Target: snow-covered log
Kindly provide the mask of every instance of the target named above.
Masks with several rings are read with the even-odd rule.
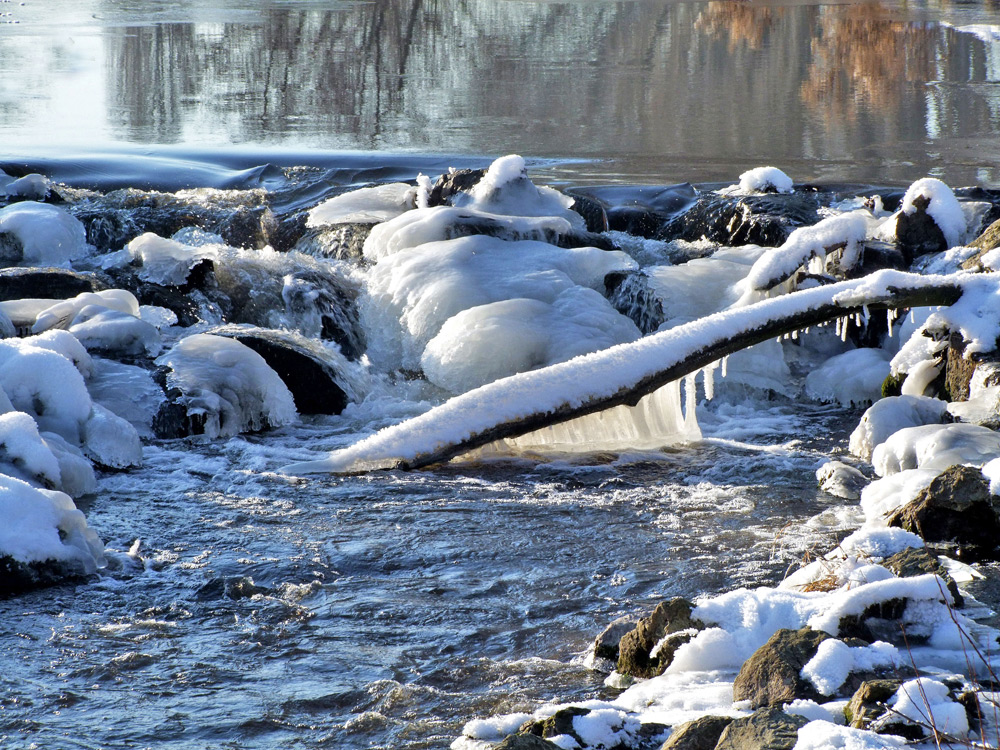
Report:
[[[357,473],[383,468],[415,469],[438,463],[498,440],[517,436],[620,405],[634,405],[644,396],[731,353],[781,335],[859,313],[880,309],[955,304],[972,284],[990,296],[1000,295],[1000,284],[984,275],[923,276],[887,270],[860,279],[801,291],[743,307],[727,310],[651,336],[541,369],[498,380],[454,398],[417,417],[385,429],[349,447],[331,453],[327,459],[290,465],[282,470],[290,475],[318,472]]]

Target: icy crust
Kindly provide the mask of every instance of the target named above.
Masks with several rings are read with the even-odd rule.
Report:
[[[0,208],[0,252],[7,263],[41,266],[68,267],[72,261],[88,254],[93,249],[87,244],[85,228],[81,222],[64,209],[49,204],[24,201]],[[20,248],[19,257],[8,257],[3,238],[5,234],[13,236],[16,246]]]
[[[163,238],[151,232],[147,232],[129,242],[126,249],[130,257],[142,265],[138,275],[141,279],[158,284],[180,286],[187,282],[192,267],[205,260],[213,260],[218,258],[218,245],[195,246],[183,243],[174,239]]]
[[[881,392],[881,385],[890,372],[889,356],[882,349],[863,348],[851,350],[829,358],[819,367],[808,374],[805,381],[805,391],[807,396],[817,401],[835,402],[845,406],[867,404],[878,400]]]
[[[309,211],[306,227],[315,228],[331,225],[350,223],[373,223],[384,222],[416,207],[417,188],[405,183],[389,183],[355,190],[330,198]]]
[[[293,397],[284,383],[259,354],[235,340],[209,334],[194,334],[181,339],[172,349],[158,359],[157,363],[172,368],[167,378],[167,387],[180,389],[182,402],[189,416],[196,416],[204,422],[203,434],[208,438],[227,437],[247,431],[256,431],[268,426],[275,427],[290,424],[298,419]]]

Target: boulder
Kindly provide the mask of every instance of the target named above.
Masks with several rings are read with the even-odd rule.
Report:
[[[81,273],[61,268],[29,267],[10,267],[0,269],[0,301],[5,301],[29,298],[50,299],[70,299],[82,293],[96,292],[109,288],[109,282],[91,273]]]
[[[966,344],[960,333],[955,332],[950,335],[948,347],[945,351],[945,395],[948,401],[966,401],[969,397],[971,380],[979,362],[974,358],[966,355]]]
[[[808,719],[797,715],[789,715],[777,708],[763,708],[747,717],[735,719],[724,729],[716,746],[716,750],[792,750],[798,739],[798,730],[808,723]]]
[[[977,238],[968,243],[970,247],[976,248],[977,252],[963,262],[962,267],[966,270],[978,271],[985,270],[982,261],[982,256],[1000,246],[1000,218],[990,224]]]
[[[980,470],[969,466],[955,465],[940,474],[910,502],[890,515],[887,520],[888,525],[900,527],[918,534],[927,542],[957,544],[959,557],[973,560],[996,559],[1000,540],[1000,515],[986,479]]]
[[[654,677],[662,673],[670,663],[677,648],[693,636],[693,632],[703,628],[704,624],[691,617],[693,605],[685,599],[678,597],[668,601],[660,603],[648,617],[642,619],[633,630],[622,637],[619,646],[617,671],[623,674],[641,678]],[[668,642],[662,643],[670,635],[677,636]],[[659,648],[655,656],[651,653],[659,643]]]
[[[896,228],[897,246],[912,259],[916,257],[930,253],[940,252],[949,248],[942,230],[926,210],[930,202],[930,198],[920,194],[911,201],[916,210],[912,213],[898,212]]]
[[[815,224],[820,220],[818,199],[813,195],[798,193],[757,195],[735,197],[705,192],[690,209],[667,222],[656,235],[657,239],[666,240],[682,239],[692,241],[703,238],[731,246],[750,244],[775,247],[781,245],[796,227]]]
[[[567,735],[574,738],[582,747],[583,742],[575,732],[573,722],[576,717],[590,714],[590,709],[574,706],[570,706],[559,710],[551,716],[545,719],[535,720],[530,720],[519,728],[518,734],[526,734],[546,738]]]
[[[714,750],[723,732],[734,721],[733,717],[717,716],[708,715],[676,726],[667,741],[661,746],[660,750]]]
[[[894,695],[903,681],[896,679],[865,680],[858,688],[844,710],[846,720],[849,726],[859,729],[868,729],[872,722],[885,713],[884,703]]]
[[[440,176],[429,193],[428,202],[429,207],[452,204],[452,196],[460,192],[469,193],[487,172],[483,169],[456,169]]]
[[[954,598],[955,606],[959,607],[963,606],[963,600],[956,583],[938,559],[924,548],[909,547],[884,560],[882,565],[890,570],[898,577],[913,577],[929,573],[935,574],[942,579]]]
[[[6,597],[59,584],[81,581],[85,579],[78,569],[68,564],[55,560],[27,563],[16,560],[8,555],[0,555],[0,598]]]
[[[814,657],[821,642],[831,637],[826,633],[805,627],[798,630],[780,629],[744,663],[734,681],[733,694],[735,701],[749,701],[750,708],[756,708],[789,702],[799,698],[818,699],[820,695],[812,683],[801,677],[802,668]]]
[[[639,618],[635,616],[623,616],[610,623],[594,641],[594,656],[598,659],[605,659],[617,663],[619,654],[619,644],[623,636],[634,629],[638,622]]]
[[[315,257],[357,262],[366,262],[363,253],[364,244],[375,223],[343,223],[308,230],[302,233],[294,245],[294,250]]]
[[[212,334],[234,339],[258,353],[279,376],[292,394],[298,411],[303,414],[339,414],[347,404],[347,393],[338,383],[334,363],[321,347],[312,344],[306,339],[284,332],[266,329],[232,326],[224,326],[210,331]]]
[[[493,750],[561,750],[560,746],[541,737],[531,734],[514,734],[507,737],[499,744],[495,746]]]
[[[645,273],[638,271],[608,273],[604,280],[607,299],[618,312],[630,318],[644,335],[655,332],[665,319],[662,303],[649,284],[649,278]]]

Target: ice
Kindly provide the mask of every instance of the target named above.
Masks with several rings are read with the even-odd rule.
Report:
[[[829,493],[846,499],[855,500],[859,499],[861,490],[868,482],[867,478],[856,468],[839,461],[828,461],[816,471],[816,476],[822,490]]]
[[[60,475],[60,484],[58,489],[75,498],[94,493],[97,489],[97,480],[92,463],[85,456],[80,448],[68,442],[61,436],[51,432],[41,432],[41,437],[58,462]]]
[[[61,488],[61,477],[59,463],[52,451],[44,442],[38,432],[37,425],[32,417],[22,412],[9,411],[0,415],[0,465],[11,464],[3,473],[11,474],[15,473],[20,478],[48,488]]]
[[[0,253],[8,264],[22,263],[26,265],[69,267],[71,261],[89,254],[91,247],[87,244],[85,228],[81,222],[64,209],[48,204],[26,201],[0,208]],[[2,240],[4,234],[12,234],[23,251],[16,257],[7,257]]]
[[[890,372],[888,355],[880,349],[863,348],[845,352],[830,358],[819,367],[808,374],[805,381],[805,390],[808,397],[816,400],[828,402],[833,401],[845,406],[866,404],[878,400],[881,393],[881,385]]]
[[[955,464],[968,464],[979,466],[1000,455],[1000,433],[978,425],[956,423],[952,424],[933,424],[904,428],[894,433],[882,443],[873,449],[872,464],[876,473],[882,477],[908,469],[935,469],[942,471]]]
[[[967,230],[965,216],[961,206],[950,187],[937,178],[923,178],[912,183],[904,195],[900,211],[911,215],[916,211],[914,200],[919,197],[925,197],[931,199],[926,210],[941,230],[949,248],[962,244]]]
[[[66,300],[51,304],[37,314],[32,332],[38,334],[54,328],[67,329],[76,322],[77,317],[85,308],[90,308],[90,316],[97,310],[102,309],[112,310],[137,317],[139,313],[139,302],[132,293],[121,289],[111,289],[94,293],[88,292]]]
[[[88,574],[93,573],[104,564],[102,543],[88,526],[82,513],[78,510],[70,497],[64,493],[35,488],[18,479],[0,474],[0,517],[5,518],[0,528],[0,553],[23,563],[32,563],[53,560],[69,564],[79,573]]]
[[[886,516],[914,499],[921,490],[925,489],[940,472],[938,469],[910,469],[889,475],[870,484],[862,491],[860,504],[868,523],[885,525]]]
[[[83,442],[85,454],[101,466],[113,469],[126,469],[140,466],[142,462],[142,446],[137,430],[130,423],[99,404],[94,404],[89,418],[83,426]]]
[[[636,265],[626,254],[589,248],[563,249],[535,241],[507,242],[491,237],[475,236],[421,245],[385,258],[370,271],[366,298],[362,305],[362,321],[370,336],[368,355],[375,365],[385,369],[405,368],[417,370],[425,347],[449,318],[467,309],[507,299],[524,298],[553,303],[560,292],[576,286],[603,289],[604,277],[612,271],[631,270]]]
[[[102,358],[94,358],[93,363],[93,373],[87,384],[93,402],[102,406],[131,423],[141,438],[149,438],[153,437],[152,422],[154,417],[165,399],[163,390],[153,379],[149,371],[143,368]]]
[[[330,198],[309,211],[306,227],[315,228],[329,225],[349,223],[374,223],[387,221],[415,208],[417,191],[413,186],[405,183],[388,183],[355,190]]]
[[[969,731],[968,717],[964,706],[956,702],[950,697],[948,687],[941,682],[928,677],[923,677],[905,682],[888,702],[896,714],[928,728],[928,734],[932,730],[964,740]]]
[[[280,378],[257,353],[235,340],[209,334],[194,334],[181,339],[172,349],[157,359],[157,363],[172,368],[167,378],[168,387],[176,387],[184,394],[181,401],[190,415],[198,415],[205,420],[204,434],[210,438],[231,436],[247,431],[290,424],[298,419],[293,397]]]
[[[96,306],[86,306],[78,312],[69,330],[89,351],[124,356],[146,355],[151,357],[158,355],[162,348],[162,340],[156,327],[134,315],[117,310]]]
[[[27,337],[22,340],[26,343],[36,347],[53,351],[70,360],[85,379],[89,379],[93,371],[93,359],[76,336],[67,331],[59,329],[52,329],[44,333]]]
[[[176,240],[163,238],[151,232],[147,232],[132,240],[126,247],[130,256],[141,263],[141,268],[138,274],[140,279],[163,285],[181,286],[187,282],[189,274],[192,268],[205,260],[215,260],[219,257],[220,245],[193,246]]]
[[[946,415],[947,402],[938,399],[919,396],[898,396],[884,398],[875,402],[863,415],[857,427],[852,433],[849,440],[849,449],[852,454],[865,460],[870,460],[875,447],[883,443],[893,434],[904,428],[930,424],[940,424]]]
[[[17,179],[13,179],[0,171],[0,189],[5,195],[19,197],[34,200],[42,200],[48,195],[51,185],[51,181],[43,175],[35,173],[29,174]]]
[[[603,349],[639,338],[640,333],[632,321],[615,311],[603,296],[592,289],[574,286],[563,290],[551,303],[529,299],[511,299],[470,308],[450,317],[424,350],[420,363],[428,380],[454,393],[461,393],[505,376],[567,360],[575,356]]]

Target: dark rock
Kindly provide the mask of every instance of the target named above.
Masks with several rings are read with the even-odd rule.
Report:
[[[272,247],[278,252],[287,252],[293,250],[307,232],[308,211],[300,211],[276,220],[270,238]]]
[[[244,576],[229,577],[221,576],[212,579],[198,589],[194,597],[199,601],[206,601],[224,598],[235,600],[250,598],[255,595],[268,593],[268,589],[256,585],[251,578]]]
[[[689,183],[667,186],[606,186],[572,189],[566,193],[576,199],[593,201],[602,207],[607,221],[607,229],[649,238],[655,237],[663,225],[670,219],[694,203],[698,194]],[[592,231],[606,231],[600,229],[588,220],[588,228]]]
[[[108,209],[77,212],[76,216],[84,225],[88,244],[93,244],[99,253],[106,253],[121,249],[129,242],[144,232],[142,228],[127,210]]]
[[[179,401],[184,395],[177,389],[168,389],[166,393],[166,400],[161,405],[157,413],[153,418],[151,428],[156,437],[162,439],[175,439],[204,434],[205,430],[206,418],[204,414],[197,413],[189,414],[187,408]]]
[[[590,709],[574,706],[569,706],[558,711],[546,719],[529,721],[520,727],[519,734],[528,734],[546,738],[567,735],[573,737],[580,745],[584,744],[574,730],[573,721],[577,716],[585,716],[590,713]]]
[[[958,545],[960,555],[965,559],[996,559],[998,542],[1000,538],[1000,517],[989,489],[989,484],[979,469],[967,466],[955,465],[941,473],[909,503],[889,516],[887,523],[918,534],[927,542],[953,543]]]
[[[838,631],[842,639],[850,637],[872,642],[880,640],[892,643],[900,643],[904,640],[902,619],[909,601],[901,598],[893,598],[867,606],[860,615],[847,615],[841,618],[838,624]],[[913,642],[926,640],[926,636],[913,632],[906,632],[906,637]]]
[[[316,257],[358,262],[366,262],[363,253],[364,244],[375,224],[369,223],[348,223],[329,226],[305,231],[294,247],[296,251]]]
[[[653,238],[657,237],[661,229],[669,220],[668,216],[644,207],[643,206],[617,206],[607,209],[606,213],[610,230],[646,238]]]
[[[278,224],[270,208],[266,206],[238,206],[227,215],[209,227],[209,231],[219,234],[229,246],[247,249],[258,249],[270,244],[271,237],[276,233]]]
[[[791,750],[797,742],[799,729],[807,724],[808,720],[800,716],[787,714],[777,708],[762,708],[748,717],[735,719],[724,729],[715,750]]]
[[[682,239],[692,241],[704,238],[726,245],[756,244],[763,246],[780,246],[795,228],[816,223],[820,218],[818,213],[819,203],[815,196],[799,193],[733,197],[710,193],[702,195],[690,209],[669,221],[657,234],[657,238],[665,240]]]
[[[654,332],[663,324],[665,318],[661,302],[649,284],[649,277],[641,271],[612,272],[604,278],[607,299],[618,312],[630,318],[644,335]]]
[[[69,299],[82,293],[95,292],[109,288],[108,280],[91,273],[82,273],[60,268],[26,267],[22,268],[0,268],[0,301],[4,301],[28,298],[53,299]]]
[[[815,699],[821,697],[813,685],[801,677],[801,670],[815,654],[821,642],[831,637],[826,633],[805,627],[798,630],[780,629],[744,663],[734,681],[733,692],[735,701],[749,701],[750,707],[755,708],[789,702],[798,698]]]
[[[966,344],[961,335],[956,332],[951,334],[948,347],[945,354],[945,388],[948,401],[968,401],[971,380],[978,364],[977,360],[970,356],[966,356]]]
[[[982,256],[994,249],[1000,246],[1000,217],[997,217],[994,221],[987,226],[978,237],[969,243],[969,246],[977,248],[978,252],[963,262],[962,266],[964,270],[980,271],[985,269],[982,263]],[[993,206],[999,212],[1000,208]]]
[[[898,246],[912,258],[931,253],[938,252],[948,249],[948,244],[942,231],[935,221],[926,210],[930,202],[930,198],[922,195],[915,197],[912,203],[915,209],[912,213],[899,212],[897,220],[896,235]]]
[[[909,547],[883,561],[882,565],[890,570],[899,577],[913,577],[929,573],[935,574],[942,579],[954,598],[955,606],[959,607],[963,606],[963,599],[955,582],[938,559],[924,548]]]
[[[457,169],[441,175],[431,189],[428,199],[428,206],[451,205],[453,196],[458,193],[469,193],[487,172],[483,169]]]
[[[65,562],[54,560],[26,563],[18,561],[7,555],[0,555],[0,598],[6,597],[63,583],[77,582],[85,580],[86,576],[75,567]]]
[[[340,348],[343,355],[350,360],[356,360],[364,353],[367,343],[364,331],[360,321],[357,301],[360,291],[358,287],[352,285],[343,277],[322,274],[307,270],[301,270],[286,276],[281,296],[288,311],[302,317],[307,317],[311,314],[318,316],[320,321],[319,335],[322,339],[335,342]]]
[[[910,264],[906,255],[893,244],[872,240],[867,240],[862,245],[860,263],[855,267],[846,271],[846,278],[859,278],[870,274],[878,270],[887,269],[906,270]]]
[[[844,710],[846,720],[849,726],[860,729],[868,729],[870,723],[886,712],[882,705],[893,696],[901,685],[903,681],[896,679],[877,679],[864,681],[855,692],[850,701]]]
[[[667,741],[661,746],[660,750],[714,750],[723,732],[733,721],[733,717],[713,716],[704,716],[695,720],[676,726]]]
[[[665,636],[686,631],[702,629],[704,624],[690,616],[694,605],[682,598],[679,597],[660,603],[648,617],[642,619],[634,629],[622,637],[619,645],[618,672],[640,678],[647,678],[662,674],[672,660],[674,652],[689,634],[679,635],[677,642],[661,649],[657,656],[651,656],[650,652]]]
[[[514,734],[507,737],[499,744],[495,746],[493,750],[561,750],[560,746],[534,734]]]
[[[288,333],[272,330],[228,326],[208,331],[212,334],[234,339],[258,353],[281,378],[292,394],[299,412],[305,414],[339,414],[347,404],[347,394],[339,384],[333,362],[327,357],[321,347],[313,346],[306,339],[294,337]]]
[[[617,662],[619,654],[619,644],[622,637],[635,628],[639,618],[632,616],[623,616],[610,623],[595,640],[594,647],[594,657]]]
[[[607,231],[609,227],[608,217],[605,208],[600,201],[594,199],[580,194],[572,195],[574,202],[571,208],[583,217],[585,221],[587,231],[591,233],[599,233]]]

